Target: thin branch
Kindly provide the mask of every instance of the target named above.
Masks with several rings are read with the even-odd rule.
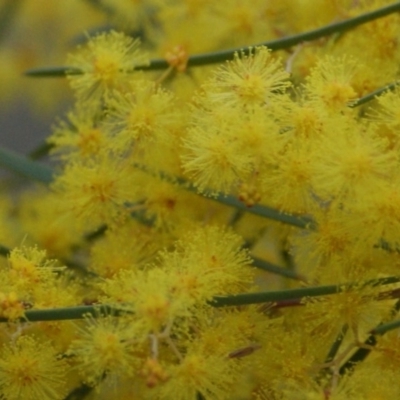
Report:
[[[210,305],[217,307],[246,305],[270,302],[295,299],[301,298],[322,296],[340,293],[350,290],[354,287],[360,287],[360,284],[348,283],[348,284],[311,287],[291,289],[279,291],[273,291],[250,293],[246,293],[228,296],[216,296]],[[372,280],[363,283],[363,285],[369,285],[374,286],[383,285],[400,282],[400,277],[391,277]]]
[[[269,262],[256,257],[252,257],[253,261],[252,265],[258,268],[268,272],[286,277],[291,279],[304,281],[305,279],[294,271],[284,267],[278,266]]]
[[[375,99],[378,96],[383,93],[387,91],[393,91],[399,85],[400,81],[396,81],[396,82],[391,83],[380,88],[379,88],[372,92],[352,102],[348,105],[349,107],[354,108],[364,104]]]
[[[31,160],[11,150],[0,147],[0,166],[17,173],[25,177],[47,184],[51,182],[53,178],[53,172],[51,168],[45,165]]]
[[[202,54],[194,55],[188,58],[187,66],[190,67],[208,65],[222,62],[233,59],[235,53],[242,52],[249,55],[251,47],[263,45],[274,51],[279,50],[286,49],[301,43],[314,40],[339,32],[343,32],[351,29],[368,22],[378,19],[396,12],[400,11],[400,2],[397,2],[380,8],[339,22],[334,23],[312,30],[303,33],[282,38],[263,42],[246,48],[234,48],[226,50]],[[82,74],[83,70],[68,66],[62,66],[60,67],[45,67],[29,69],[24,74],[32,77],[61,77],[67,74]],[[153,59],[149,65],[136,67],[135,70],[159,70],[167,68],[170,66],[165,59]]]

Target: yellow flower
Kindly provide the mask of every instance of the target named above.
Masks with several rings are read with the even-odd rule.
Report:
[[[199,391],[205,398],[222,400],[231,398],[233,388],[238,376],[237,371],[237,365],[235,361],[219,355],[206,355],[199,349],[194,346],[188,352],[180,364],[173,366],[167,371],[170,375],[170,379],[159,387],[161,398],[180,400],[195,399]]]
[[[107,134],[103,128],[99,126],[98,119],[98,115],[85,107],[81,107],[72,111],[67,114],[67,121],[62,121],[54,128],[54,132],[46,141],[55,148],[50,151],[65,159],[69,159],[74,156],[84,159],[94,155],[107,145]]]
[[[30,336],[20,336],[15,343],[4,344],[1,351],[0,362],[0,393],[8,400],[54,400],[64,398],[66,388],[64,378],[66,371],[66,363],[57,357],[57,352],[49,342],[43,343]]]
[[[111,90],[122,90],[125,84],[131,79],[131,75],[135,67],[149,64],[148,56],[139,49],[139,39],[135,40],[121,33],[112,31],[107,33],[101,33],[90,39],[86,45],[78,49],[77,53],[69,56],[68,62],[71,67],[80,69],[84,74],[76,74],[72,71],[68,77],[72,88],[76,93],[79,100],[93,101],[97,104],[101,100],[108,96]]]
[[[273,57],[270,51],[265,46],[261,46],[254,49],[250,48],[248,56],[243,52],[235,54],[234,60],[223,65],[216,71],[214,77],[203,86],[212,102],[234,106],[240,106],[246,108],[250,108],[255,105],[263,105],[268,103],[278,93],[284,92],[291,84],[289,80],[289,74],[284,70],[280,61]]]
[[[8,274],[13,286],[23,293],[32,293],[38,285],[45,285],[53,282],[56,277],[56,273],[65,269],[66,267],[58,266],[56,260],[50,260],[46,259],[46,250],[40,250],[36,247],[17,247],[12,250],[8,258],[9,268]]]
[[[179,112],[175,107],[173,94],[157,86],[153,81],[141,80],[136,82],[132,82],[127,88],[127,92],[122,93],[114,91],[112,97],[107,104],[109,108],[107,112],[107,118],[106,123],[112,133],[118,136],[117,144],[120,148],[125,149],[135,143],[136,152],[150,146],[158,145],[170,139],[172,129],[177,126],[179,119]]]
[[[353,80],[358,67],[356,63],[355,59],[347,57],[338,57],[326,56],[318,61],[316,66],[312,69],[311,73],[307,78],[307,82],[305,88],[307,94],[313,101],[315,106],[329,112],[336,112],[345,109],[349,103],[357,98],[357,94],[353,86]]]
[[[94,317],[90,315],[85,317],[86,327],[80,329],[78,339],[72,341],[68,353],[75,357],[80,371],[87,382],[91,385],[95,385],[101,382],[102,378],[115,379],[122,376],[132,376],[137,365],[137,360],[132,351],[132,343],[135,338],[134,332],[130,323],[122,317],[116,317],[111,315]]]
[[[312,160],[314,192],[322,199],[350,200],[353,206],[358,203],[364,203],[366,198],[370,197],[372,192],[378,193],[389,180],[397,167],[397,155],[392,151],[387,151],[387,141],[376,134],[372,127],[348,118],[337,117],[329,121],[325,134],[318,144],[319,151]]]
[[[88,229],[96,229],[103,223],[114,224],[120,217],[125,218],[130,212],[126,206],[127,202],[135,202],[138,191],[131,183],[127,161],[117,156],[113,157],[107,154],[101,153],[94,158],[86,161],[73,161],[66,166],[64,171],[56,179],[53,183],[53,188],[55,192],[63,196],[63,201],[59,205],[60,212],[78,218],[77,223]]]

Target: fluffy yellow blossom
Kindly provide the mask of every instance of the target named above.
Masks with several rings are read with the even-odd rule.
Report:
[[[116,317],[111,315],[103,316],[98,315],[95,319],[92,315],[85,318],[86,327],[79,329],[78,338],[72,341],[67,353],[74,358],[82,375],[87,383],[91,385],[96,385],[100,383],[103,378],[113,380],[120,376],[132,376],[138,364],[138,360],[134,354],[135,335],[130,323],[122,317]]]
[[[193,230],[190,234],[190,240],[183,240],[177,242],[177,249],[175,253],[163,253],[162,259],[165,269],[177,272],[174,290],[186,297],[193,297],[196,301],[209,300],[211,296],[235,293],[243,290],[251,284],[253,271],[250,265],[250,259],[246,251],[241,248],[242,244],[241,238],[233,232],[216,226],[210,226]]]
[[[273,205],[277,208],[290,213],[309,213],[315,206],[315,200],[312,195],[312,185],[313,173],[311,161],[315,155],[313,149],[308,146],[305,141],[298,143],[295,142],[287,145],[281,154],[275,154],[275,168],[271,168],[271,171],[262,175],[260,179],[261,183],[260,187],[269,203]]]
[[[89,158],[97,153],[107,145],[107,134],[103,127],[100,126],[99,116],[94,112],[82,107],[72,111],[67,114],[67,121],[61,121],[54,129],[54,133],[46,140],[50,145],[54,146],[51,152],[58,155],[62,158],[67,160],[74,156],[81,158]]]
[[[0,316],[7,319],[11,320],[15,320],[24,317],[25,311],[25,306],[23,301],[19,298],[15,292],[6,293],[0,292]]]
[[[159,391],[161,398],[173,398],[177,400],[196,399],[197,393],[201,393],[206,399],[227,400],[231,398],[231,390],[236,380],[237,374],[237,365],[235,360],[231,360],[216,354],[212,354],[206,355],[194,345],[186,355],[180,364],[171,367],[167,370],[170,376],[164,384],[160,386]]]
[[[240,113],[227,106],[219,104],[215,107],[206,99],[193,114],[191,124],[182,141],[183,142],[181,156],[182,165],[185,172],[194,182],[200,191],[220,191],[224,193],[231,193],[237,190],[239,185],[250,184],[258,177],[268,173],[275,167],[278,155],[282,150],[287,138],[279,133],[280,127],[269,112],[268,108],[258,105],[244,113]]]
[[[381,238],[388,243],[393,248],[400,242],[398,233],[399,231],[400,212],[399,201],[400,197],[399,182],[399,177],[395,176],[392,182],[389,182],[381,187],[379,192],[371,192],[370,198],[364,203],[364,207],[360,208],[354,216],[354,223],[364,228],[360,232],[360,236],[364,239],[366,243],[371,243],[378,244]]]
[[[87,229],[96,229],[104,223],[114,223],[120,218],[124,218],[129,214],[128,203],[137,200],[138,191],[131,183],[127,162],[122,157],[109,155],[102,152],[92,159],[85,161],[73,161],[66,166],[64,171],[56,178],[52,185],[54,192],[63,196],[63,202],[59,204],[60,212],[78,218],[77,222]]]
[[[321,198],[326,200],[333,199],[341,200],[346,199],[351,201],[353,205],[360,202],[364,202],[365,197],[370,195],[371,191],[378,193],[390,178],[395,170],[397,163],[397,155],[392,151],[387,150],[387,141],[377,135],[373,127],[355,121],[348,118],[336,118],[331,121],[332,125],[327,126],[325,136],[320,140],[320,147],[325,150],[315,155],[313,162],[313,184],[314,192]],[[341,135],[336,135],[339,129]]]
[[[121,271],[113,277],[100,284],[100,287],[106,295],[101,297],[102,301],[108,303],[117,303],[119,308],[120,307],[134,313],[137,323],[137,334],[141,340],[151,333],[157,334],[163,331],[164,327],[172,322],[174,318],[187,315],[187,307],[180,299],[174,298],[173,293],[170,287],[170,273],[160,268],[154,268],[147,271]]]
[[[86,45],[78,49],[77,53],[69,55],[68,62],[72,69],[68,77],[71,87],[75,92],[79,100],[91,101],[95,104],[109,96],[111,90],[122,90],[127,83],[132,79],[132,74],[136,66],[147,65],[149,61],[146,53],[139,49],[139,39],[135,40],[121,33],[115,31],[111,31],[107,33],[101,33],[89,39]],[[82,74],[75,74],[74,68],[81,70]]]
[[[55,348],[48,342],[40,342],[33,337],[27,336],[21,336],[14,342],[4,344],[1,350],[0,365],[0,393],[9,400],[17,400],[21,399],[32,400],[50,400],[63,399],[66,391],[66,385],[65,376],[67,368],[65,361],[60,359]]]
[[[65,258],[70,255],[75,245],[82,245],[83,239],[82,231],[78,230],[74,218],[59,214],[59,206],[61,198],[48,190],[42,190],[35,188],[34,190],[26,191],[19,200],[19,217],[26,236],[27,243],[34,243],[45,250],[49,256],[61,259]]]
[[[344,109],[351,101],[357,99],[357,94],[354,89],[352,84],[352,80],[355,74],[357,64],[355,59],[347,57],[338,57],[326,56],[325,58],[321,58],[311,72],[307,79],[305,90],[309,97],[314,103],[316,107],[320,107],[327,112],[337,112]]]
[[[356,343],[361,343],[365,338],[369,331],[379,324],[389,316],[392,308],[392,303],[378,299],[379,288],[355,283],[354,286],[338,294],[305,300],[306,308],[303,316],[305,320],[309,334],[313,336],[317,335],[321,338],[325,337],[328,342],[332,341],[340,332],[345,325],[349,327],[349,332],[352,340]]]
[[[176,243],[176,249],[169,252],[165,251],[161,253],[156,267],[133,271],[122,271],[99,285],[105,294],[100,299],[105,302],[116,303],[134,313],[143,334],[153,333],[160,334],[166,326],[172,326],[174,321],[179,321],[179,326],[184,330],[187,325],[196,314],[197,310],[204,308],[213,296],[242,292],[249,288],[252,282],[252,270],[249,264],[250,260],[246,252],[240,249],[240,238],[232,232],[215,227],[209,227],[196,229],[190,233],[191,240],[182,240]]]
[[[58,265],[56,260],[50,260],[46,258],[46,251],[40,250],[36,247],[17,247],[12,250],[8,259],[9,265],[8,278],[12,283],[13,287],[22,293],[31,293],[35,290],[37,285],[47,285],[53,283],[57,273],[66,268]]]
[[[274,97],[276,93],[283,92],[290,86],[289,75],[284,69],[280,61],[274,58],[266,47],[261,46],[254,49],[249,48],[249,55],[245,55],[245,52],[235,54],[235,59],[223,65],[217,69],[213,78],[203,86],[207,92],[211,102],[218,104],[226,104],[232,106],[239,106],[246,109],[256,105],[261,105],[268,104]]]
[[[90,250],[91,256],[90,268],[104,278],[109,278],[122,270],[140,269],[147,263],[152,260],[159,244],[155,242],[156,234],[152,228],[144,226],[133,219],[125,221],[126,223],[113,229],[108,229],[103,237],[102,237],[94,243]]]
[[[368,117],[379,127],[378,131],[381,136],[387,138],[389,146],[398,149],[400,144],[399,136],[400,118],[400,91],[397,86],[393,91],[387,91],[376,98],[377,102],[377,107],[370,108],[367,112]]]
[[[118,145],[122,149],[128,148],[134,144],[135,152],[145,151],[147,146],[161,145],[164,141],[168,142],[172,134],[172,130],[176,127],[179,120],[179,114],[172,94],[156,85],[153,81],[148,80],[139,80],[126,87],[129,89],[123,93],[115,92],[109,102],[107,103],[108,107],[106,123],[112,133],[118,137]]]
[[[201,191],[208,189],[213,189],[217,191],[230,192],[235,183],[243,176],[250,172],[250,162],[248,154],[242,154],[236,140],[233,140],[237,131],[235,126],[229,120],[221,121],[213,115],[205,115],[202,124],[193,127],[184,143],[184,151],[182,155],[182,161],[185,172],[192,178]]]

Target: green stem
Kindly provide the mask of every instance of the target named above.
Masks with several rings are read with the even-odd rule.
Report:
[[[371,351],[370,348],[376,345],[376,337],[372,335],[367,338],[367,339],[364,343],[365,347],[361,347],[340,367],[339,371],[339,375],[343,376],[343,375],[351,373],[354,369],[356,365],[365,360]]]
[[[399,85],[400,81],[396,81],[396,82],[391,83],[380,88],[379,88],[372,92],[364,96],[349,104],[349,107],[354,108],[364,104],[374,99],[381,94],[387,91],[393,91]]]
[[[304,216],[296,216],[284,213],[277,210],[264,205],[257,204],[251,207],[249,207],[244,204],[235,197],[230,195],[219,194],[218,196],[214,197],[208,197],[207,195],[203,196],[218,202],[255,215],[270,219],[304,229],[315,229],[314,223],[311,218]],[[198,192],[194,187],[192,191],[200,195],[204,195]]]
[[[293,279],[296,280],[304,280],[304,278],[302,277],[294,271],[289,269],[278,266],[256,257],[252,257],[253,261],[252,265],[258,268],[271,273],[283,276],[287,278]]]
[[[10,255],[11,250],[7,247],[0,244],[0,256],[7,257]]]
[[[95,388],[84,383],[78,387],[72,390],[67,396],[64,400],[81,400],[83,399],[91,393],[94,389]]]
[[[315,297],[335,294],[350,290],[353,287],[360,287],[360,284],[349,283],[349,284],[321,286],[291,289],[279,291],[272,291],[240,294],[228,296],[216,296],[212,302],[212,305],[216,307],[229,306],[235,306],[246,305],[270,302],[310,297]],[[391,277],[372,280],[363,283],[362,285],[369,285],[374,286],[400,282],[400,277]]]
[[[400,320],[396,320],[385,324],[382,324],[370,331],[371,334],[374,335],[382,335],[387,332],[400,327]]]
[[[162,172],[157,172],[151,171],[143,165],[135,164],[134,166],[138,169],[154,177],[179,186],[184,189],[206,198],[235,208],[239,210],[266,218],[274,220],[304,229],[314,229],[316,228],[315,224],[311,218],[306,216],[296,216],[284,213],[267,206],[257,204],[251,207],[249,207],[244,204],[235,197],[231,195],[220,194],[216,196],[212,196],[206,191],[203,193],[199,193],[195,186],[190,182],[183,178],[179,177],[179,178],[170,176]]]
[[[32,159],[33,160],[37,160],[47,155],[48,155],[49,151],[54,147],[54,145],[46,142],[45,140],[44,142],[40,144],[28,154],[28,158]]]
[[[280,303],[295,299],[294,305],[298,305],[299,301],[306,297],[314,297],[340,293],[355,287],[360,287],[360,284],[349,283],[341,285],[334,285],[315,287],[303,288],[255,293],[242,294],[230,296],[216,296],[210,305],[216,307],[245,305],[270,302],[276,302]],[[19,320],[24,321],[36,322],[39,321],[52,321],[82,319],[85,315],[90,314],[95,317],[110,314],[117,316],[128,312],[116,306],[106,305],[91,305],[39,310],[27,310],[24,317]],[[366,281],[361,285],[372,285],[370,286],[385,285],[400,282],[400,277],[390,277]],[[400,321],[396,321],[376,328],[372,332],[375,334],[381,334],[386,331],[400,326]],[[8,322],[7,318],[0,318],[0,322]]]
[[[244,49],[240,48],[236,48],[220,51],[202,54],[194,55],[188,58],[187,67],[208,65],[222,62],[233,59],[235,53],[241,51],[249,55],[251,47],[262,45],[266,46],[274,51],[279,50],[286,49],[301,43],[318,39],[338,32],[342,32],[356,27],[363,24],[391,14],[400,11],[400,2],[396,2],[380,8],[351,18],[299,34],[260,43]],[[37,77],[60,77],[69,74],[82,74],[84,71],[71,67],[45,67],[31,69],[25,72],[26,76]],[[149,65],[134,68],[137,70],[158,70],[168,68],[170,64],[164,59],[153,59]]]
[[[390,330],[398,328],[400,325],[399,321],[393,321],[386,324],[381,324],[369,332],[371,333],[364,343],[366,346],[358,349],[341,367],[338,374],[343,375],[352,371],[357,364],[364,360],[368,356],[371,351],[371,348],[375,346],[377,342],[376,335],[382,335]],[[400,310],[400,301],[397,301],[393,309],[393,312],[396,313]]]
[[[338,351],[349,328],[347,324],[342,327],[342,328],[336,339],[332,345],[325,360],[325,363],[329,363],[334,360],[335,357]]]
[[[50,167],[28,159],[11,150],[3,148],[0,148],[0,166],[17,173],[28,178],[47,184],[51,182],[53,178],[53,173]]]
[[[27,321],[31,322],[46,321],[55,321],[68,320],[83,319],[86,315],[90,314],[94,317],[99,317],[99,315],[106,315],[110,314],[118,316],[122,313],[126,313],[127,312],[108,305],[93,305],[89,306],[78,306],[61,308],[33,310],[26,310],[24,318],[20,318],[20,322]],[[5,318],[0,318],[0,322],[6,322],[9,320]]]

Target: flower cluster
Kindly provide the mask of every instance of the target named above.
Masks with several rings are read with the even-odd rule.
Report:
[[[357,400],[400,397],[397,373],[400,362],[398,333],[400,285],[399,261],[400,201],[400,91],[396,85],[383,86],[399,80],[399,7],[384,0],[253,1],[252,6],[240,0],[223,2],[183,0],[101,0],[89,2],[104,19],[102,27],[79,37],[80,44],[68,55],[66,67],[29,72],[33,74],[65,74],[75,99],[69,110],[54,124],[45,146],[51,158],[51,167],[0,149],[0,164],[43,182],[18,190],[5,181],[0,202],[0,343],[0,397],[9,400],[99,399],[256,400]],[[2,14],[10,4],[0,1],[0,40]],[[21,17],[33,10],[26,4]],[[54,5],[51,14],[65,6]]]

